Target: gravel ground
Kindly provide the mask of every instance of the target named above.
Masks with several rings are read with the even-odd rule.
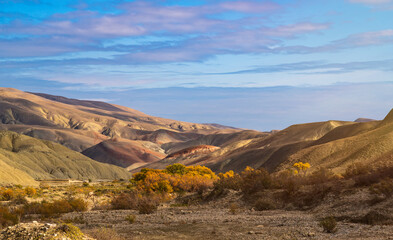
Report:
[[[228,209],[222,208],[217,208],[213,209],[208,206],[195,206],[191,207],[172,207],[160,208],[156,213],[148,215],[142,215],[132,210],[95,211],[83,213],[71,213],[63,216],[64,219],[78,218],[83,224],[75,224],[85,231],[94,228],[111,228],[127,239],[382,239],[393,239],[393,225],[378,225],[374,226],[340,221],[337,226],[337,232],[332,234],[323,232],[323,230],[314,214],[300,211],[289,211],[279,210],[258,212],[250,210],[240,209],[234,214],[230,213]],[[131,214],[136,215],[136,222],[130,223],[124,219]]]

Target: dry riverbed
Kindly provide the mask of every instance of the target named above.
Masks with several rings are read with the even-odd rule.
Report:
[[[277,210],[261,212],[243,209],[237,209],[237,212],[233,214],[227,208],[212,208],[209,206],[193,206],[191,207],[162,207],[155,213],[147,215],[139,214],[133,210],[92,211],[83,213],[73,213],[65,214],[61,219],[77,219],[75,225],[81,228],[83,232],[88,233],[91,229],[102,228],[110,228],[127,239],[393,239],[393,225],[369,225],[339,221],[337,227],[337,233],[325,233],[319,225],[319,221],[313,214],[306,212]],[[135,215],[135,222],[131,223],[125,219],[130,215]]]

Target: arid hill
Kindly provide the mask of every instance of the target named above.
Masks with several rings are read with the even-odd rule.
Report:
[[[288,154],[301,149],[311,142],[320,138],[333,129],[339,126],[353,124],[353,122],[331,121],[323,122],[304,124],[293,125],[281,131],[276,131],[273,133],[265,133],[253,131],[244,131],[236,133],[203,136],[195,140],[172,146],[172,149],[176,149],[182,146],[190,147],[202,144],[208,144],[221,147],[220,149],[209,154],[205,155],[181,158],[177,158],[176,162],[188,165],[190,164],[194,165],[198,164],[205,165],[211,168],[215,171],[226,171],[230,170],[241,171],[248,166],[256,168],[265,167],[272,171],[282,162],[288,159]],[[173,160],[169,163],[166,158],[158,162],[147,165],[147,167],[158,167],[163,168],[167,164],[173,164]]]
[[[219,145],[220,149],[207,154],[188,156],[181,156],[171,160],[165,159],[145,166],[162,168],[169,164],[180,163],[187,165],[204,165],[218,172],[224,172],[230,170],[241,171],[248,166],[255,168],[265,168],[272,172],[289,168],[297,161],[308,162],[316,169],[320,167],[327,167],[338,173],[342,173],[351,164],[358,162],[374,165],[382,165],[393,160],[393,119],[393,110],[386,117],[383,121],[364,121],[354,122],[332,121],[294,125],[278,132],[267,134],[260,133],[246,137],[236,139],[236,137],[246,133],[244,132],[229,134],[227,144]],[[182,145],[187,148],[201,144],[212,144],[218,135],[214,136],[208,135],[191,141],[179,144],[172,144],[170,148],[178,150]]]
[[[131,176],[125,169],[111,165],[97,162],[77,152],[71,150],[59,144],[48,141],[41,140],[13,132],[5,131],[0,131],[0,165],[2,166],[0,172],[0,183],[10,183],[26,185],[36,185],[35,179],[85,179],[126,179]]]
[[[205,165],[217,172],[232,170],[241,171],[247,166],[258,168],[263,167],[271,171],[289,168],[295,161],[307,161],[316,167],[326,166],[341,173],[348,165],[358,161],[370,162],[386,161],[393,153],[393,149],[390,144],[393,125],[393,114],[391,113],[382,121],[362,118],[353,122],[345,121],[328,121],[293,125],[281,131],[262,132],[232,128],[216,124],[198,124],[182,122],[150,116],[135,110],[120,106],[101,102],[78,100],[44,94],[33,94],[12,89],[0,88],[0,129],[13,131],[34,137],[59,143],[71,149],[79,152],[99,162],[108,163],[126,168],[131,171],[138,171],[141,167],[164,168],[169,164],[180,163],[187,165]],[[208,152],[203,146],[209,146]]]
[[[161,144],[186,142],[208,134],[219,133],[236,132],[241,130],[219,126],[189,123],[150,116],[141,112],[121,106],[101,102],[80,100],[38,93],[30,93],[8,88],[0,88],[0,130],[13,131],[37,138],[56,142],[73,150],[80,152],[98,161],[125,167],[129,167],[134,164],[141,165],[162,159],[166,156],[165,151],[161,148]],[[116,145],[112,139],[116,139]]]
[[[112,139],[110,140],[106,140],[83,151],[82,154],[100,162],[107,163],[119,166],[126,168],[137,163],[144,164],[154,162],[160,160],[166,156],[158,144],[145,141],[136,141],[121,139],[123,140]],[[151,150],[153,149],[157,151]]]

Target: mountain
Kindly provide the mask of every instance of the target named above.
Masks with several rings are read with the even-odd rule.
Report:
[[[181,146],[188,147],[197,146],[203,144],[218,146],[221,148],[208,154],[204,154],[199,156],[191,156],[183,155],[175,159],[164,159],[158,162],[146,165],[146,167],[156,168],[154,167],[162,168],[169,164],[172,164],[176,162],[188,165],[194,165],[198,164],[207,166],[218,172],[231,170],[242,171],[245,167],[250,166],[255,168],[264,167],[273,172],[282,162],[287,161],[290,154],[299,150],[319,139],[332,130],[340,126],[355,124],[355,122],[333,121],[293,125],[281,131],[277,131],[270,133],[265,133],[253,131],[245,131],[229,134],[207,135],[191,141],[183,143]],[[178,150],[179,144],[171,147]]]
[[[283,130],[276,130],[269,132],[261,132],[234,128],[216,124],[196,124],[154,117],[129,108],[107,103],[79,100],[45,94],[28,93],[12,89],[0,88],[0,129],[17,132],[25,135],[58,143],[79,153],[74,153],[99,162],[118,166],[134,172],[144,167],[155,168],[165,168],[168,164],[179,163],[187,165],[204,165],[218,172],[233,170],[239,172],[248,166],[259,168],[263,167],[271,171],[277,171],[289,168],[297,161],[308,162],[316,169],[320,167],[328,167],[339,173],[343,172],[348,165],[357,162],[368,164],[381,164],[391,161],[393,154],[393,111],[388,114],[384,120],[360,119],[353,121],[328,121],[293,125]],[[35,178],[48,176],[39,171],[36,175],[19,167],[18,169]],[[9,162],[3,161],[4,169],[15,167]]]
[[[363,118],[358,118],[353,122],[364,122],[377,121],[375,119]]]
[[[0,131],[0,165],[7,167],[9,176],[0,174],[0,182],[4,183],[8,183],[12,182],[27,185],[35,183],[33,179],[39,180],[46,179],[113,179],[126,179],[131,176],[125,169],[111,165],[97,162],[77,152],[71,150],[59,144],[49,141],[41,140],[13,132],[5,131]],[[10,176],[18,177],[21,179],[11,179]]]
[[[283,130],[269,134],[242,139],[223,146],[211,152],[198,155],[192,154],[183,154],[171,159],[166,159],[147,165],[147,167],[154,166],[164,167],[168,164],[172,164],[176,162],[191,165],[201,164],[211,168],[217,172],[232,170],[240,172],[247,166],[258,168],[265,168],[272,172],[290,168],[296,162],[310,162],[313,171],[323,166],[330,169],[337,173],[343,173],[349,165],[359,162],[373,167],[393,164],[393,110],[381,121],[361,121],[355,122],[333,121],[293,125]],[[206,143],[210,136],[206,136],[182,144],[184,146],[197,145],[202,142]],[[235,139],[232,137],[242,133],[234,133],[230,138]]]
[[[41,93],[30,93],[8,88],[0,88],[0,130],[6,130],[16,132],[40,139],[52,141],[84,154],[98,161],[125,167],[140,165],[159,160],[167,155],[161,145],[168,143],[177,143],[189,141],[205,135],[215,133],[236,132],[241,130],[209,125],[190,123],[150,116],[136,110],[108,103],[73,99]]]

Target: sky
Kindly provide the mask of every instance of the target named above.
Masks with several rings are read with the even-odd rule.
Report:
[[[382,119],[392,109],[393,84],[393,0],[279,0],[275,1],[197,0],[182,1],[168,0],[135,1],[117,0],[64,0],[60,1],[44,0],[0,0],[0,87],[11,87],[26,91],[47,93],[73,98],[95,100],[128,106],[154,116],[199,123],[217,123],[243,128],[265,131],[285,128],[292,124],[331,120],[354,120],[359,117]]]

